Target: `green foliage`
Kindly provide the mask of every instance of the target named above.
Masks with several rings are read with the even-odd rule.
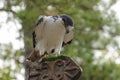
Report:
[[[57,59],[63,59],[64,60],[66,56],[60,55],[62,56],[59,56],[55,57],[57,56],[52,56],[45,58],[42,60],[43,62],[46,61],[53,61]]]
[[[90,0],[92,1],[86,0],[41,0],[20,0],[25,4],[26,8],[25,10],[22,10],[14,14],[15,16],[21,20],[22,28],[22,30],[21,30],[24,34],[25,51],[28,52],[33,49],[32,42],[32,33],[34,29],[37,18],[41,15],[49,15],[66,14],[72,17],[74,22],[75,30],[75,39],[74,39],[72,44],[70,45],[65,46],[64,50],[61,53],[61,54],[70,56],[70,57],[74,58],[83,69],[83,74],[82,79],[85,80],[118,80],[120,79],[119,75],[120,71],[119,69],[120,65],[118,65],[111,61],[107,61],[104,63],[100,64],[103,59],[104,61],[104,58],[103,57],[99,59],[98,59],[96,64],[93,62],[97,60],[94,59],[94,50],[99,50],[105,52],[106,55],[107,51],[107,46],[110,44],[117,46],[116,51],[120,52],[119,49],[119,45],[115,41],[114,39],[115,37],[120,35],[120,29],[118,21],[115,17],[115,13],[109,10],[108,9],[117,1],[115,0],[110,0],[110,3],[104,3],[103,1],[99,0]],[[17,51],[17,56],[13,59],[18,59],[19,62],[19,56],[22,56],[21,51]],[[105,37],[104,34],[106,32],[111,36],[109,37]],[[15,1],[14,5],[19,4],[22,2],[17,2],[17,0],[15,0]],[[10,53],[10,49],[8,50],[6,50],[7,55]],[[100,11],[99,6],[102,6],[103,10],[101,10]],[[5,56],[4,55],[3,60],[7,58],[9,56]],[[110,29],[108,30],[104,29],[106,28]],[[18,67],[19,69],[22,67]],[[9,76],[11,75],[6,75]],[[10,79],[5,79],[8,80]]]

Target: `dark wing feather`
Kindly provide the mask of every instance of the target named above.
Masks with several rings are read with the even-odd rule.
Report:
[[[45,16],[40,16],[36,23],[35,30],[35,32],[34,30],[32,34],[33,38],[33,47],[35,48],[37,43],[36,38],[37,37],[38,37],[36,33],[36,29],[37,31],[38,33],[38,30],[37,30],[39,25],[43,22],[43,17]]]
[[[35,49],[36,43],[35,37],[36,37],[35,31],[34,30],[32,34],[33,38],[33,46]]]
[[[42,16],[37,20],[36,27],[42,22],[43,22],[43,17],[45,16]]]

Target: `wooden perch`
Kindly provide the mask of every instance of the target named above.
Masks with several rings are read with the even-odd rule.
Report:
[[[43,59],[41,62],[32,62],[28,60],[26,60],[26,74],[25,78],[27,78],[24,80],[80,80],[80,77],[82,72],[81,68],[74,63],[69,57],[63,56],[60,56],[56,57]]]

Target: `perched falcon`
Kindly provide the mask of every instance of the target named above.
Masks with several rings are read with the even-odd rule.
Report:
[[[72,19],[69,16],[65,15],[59,15],[55,16],[41,16],[38,20],[36,24],[35,31],[34,29],[33,36],[33,42],[34,50],[38,52],[40,57],[41,56],[42,56],[46,54],[49,55],[53,53],[57,54],[55,55],[60,55],[61,48],[65,45],[69,43],[71,43],[72,39],[73,40],[74,33],[73,29],[74,30],[73,23]]]

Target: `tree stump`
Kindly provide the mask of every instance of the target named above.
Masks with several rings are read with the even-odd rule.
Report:
[[[51,59],[47,58],[49,59],[44,59],[40,62],[36,62],[26,61],[26,73],[25,77],[26,79],[24,80],[80,80],[80,78],[82,71],[80,67],[76,65],[76,64],[73,60],[66,56],[61,56],[54,58]]]

